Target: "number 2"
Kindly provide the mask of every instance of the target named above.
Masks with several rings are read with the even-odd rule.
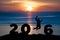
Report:
[[[19,27],[15,24],[11,24],[10,27],[15,27],[9,32],[11,33],[15,33],[15,30]]]

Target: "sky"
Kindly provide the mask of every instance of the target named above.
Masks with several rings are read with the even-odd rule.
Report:
[[[38,12],[43,11],[60,11],[60,7],[59,3],[60,5],[60,0],[0,0],[0,11],[26,11],[26,7],[29,6],[30,6],[34,9],[32,10],[33,12],[36,11],[34,12],[40,11]]]

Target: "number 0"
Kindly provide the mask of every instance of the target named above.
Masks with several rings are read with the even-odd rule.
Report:
[[[22,33],[27,34],[30,32],[30,26],[27,24],[23,24],[21,28]],[[26,26],[27,30],[27,31],[24,30]]]

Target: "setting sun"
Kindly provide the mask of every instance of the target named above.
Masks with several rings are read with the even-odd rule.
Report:
[[[31,12],[35,11],[35,10],[38,5],[36,2],[32,2],[26,1],[24,2],[22,7],[23,11],[31,11]]]
[[[31,6],[27,6],[27,11],[32,11],[32,7]]]

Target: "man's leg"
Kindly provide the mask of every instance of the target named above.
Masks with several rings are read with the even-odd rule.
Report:
[[[37,30],[41,28],[37,27],[35,28],[33,28]]]

